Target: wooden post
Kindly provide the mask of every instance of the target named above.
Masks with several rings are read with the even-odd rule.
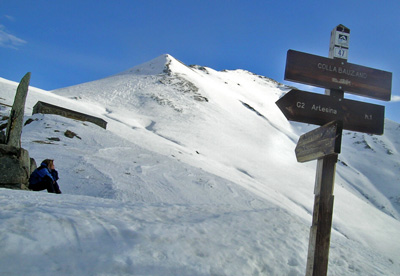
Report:
[[[382,135],[384,126],[384,106],[375,105],[344,99],[344,91],[351,93],[382,100],[390,100],[391,91],[392,73],[347,63],[349,44],[350,30],[343,25],[339,25],[332,30],[329,51],[329,58],[321,57],[292,50],[288,50],[285,72],[285,80],[293,81],[326,88],[325,95],[321,95],[293,89],[279,99],[276,103],[288,120],[319,125],[323,126],[301,136],[295,150],[298,162],[305,162],[318,159],[315,187],[315,198],[312,224],[310,233],[306,272],[306,276],[327,276],[334,197],[333,193],[336,165],[340,151],[342,131],[344,129],[373,134]],[[355,70],[345,68],[363,68],[357,71],[362,75],[363,80],[352,80],[347,72],[355,72]],[[356,110],[362,111],[358,115],[354,114]]]
[[[338,156],[337,153],[318,159],[315,188],[314,192],[315,196],[312,225],[310,230],[310,234],[308,254],[306,276],[323,276],[327,275],[329,255],[330,240],[331,232],[334,198],[333,194],[335,173]]]
[[[318,159],[314,194],[315,196],[312,225],[310,231],[308,254],[306,272],[306,276],[326,276],[328,269],[329,254],[334,198],[333,194],[336,165],[338,158],[338,154],[332,154]],[[331,35],[329,55],[330,58],[338,58],[347,59],[348,51],[348,42],[350,30],[342,25],[339,25],[332,30]],[[340,100],[344,98],[344,91],[340,90],[334,90],[326,89],[325,93]],[[338,35],[343,35],[344,40],[338,41]],[[342,129],[339,129],[339,135],[342,136]]]

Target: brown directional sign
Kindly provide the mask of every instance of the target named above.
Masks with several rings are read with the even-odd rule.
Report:
[[[329,89],[341,90],[349,93],[381,100],[390,101],[391,95],[392,77],[392,73],[349,63],[342,59],[332,59],[296,51],[290,49],[287,54],[287,59],[285,73],[285,80],[293,81]]]
[[[342,131],[342,122],[338,121],[334,121],[327,124],[307,133],[302,135],[299,140],[295,149],[296,157],[298,162],[306,162],[324,157],[331,154],[340,154]]]
[[[276,103],[288,120],[312,124],[319,125],[324,125],[332,121],[342,121],[344,129],[372,134],[382,135],[384,124],[384,113],[385,107],[378,105],[345,99],[339,99],[326,95],[302,91],[293,89],[286,94],[280,99]]]

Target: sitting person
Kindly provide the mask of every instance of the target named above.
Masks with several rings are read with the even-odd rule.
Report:
[[[29,181],[29,186],[28,188],[34,191],[39,191],[47,189],[48,193],[54,193],[61,194],[57,181],[58,179],[58,172],[55,170],[54,161],[50,159],[45,159],[41,164],[39,168],[35,169],[35,170],[31,175]]]

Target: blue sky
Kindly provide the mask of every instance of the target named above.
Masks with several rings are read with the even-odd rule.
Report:
[[[392,92],[392,102],[372,101],[366,98],[355,98],[346,93],[348,98],[385,105],[387,118],[400,122],[400,35],[399,0],[295,1],[256,1],[188,0],[184,1],[126,0],[105,1],[101,0],[46,0],[0,0],[0,77],[18,82],[27,71],[32,72],[31,86],[51,90],[99,79],[122,71],[167,53],[187,64],[198,64],[218,70],[229,69],[244,69],[308,91],[322,91],[309,87],[300,86],[283,80],[287,49],[291,49],[321,56],[328,56],[330,31],[340,23],[351,29],[349,56],[349,62],[393,73]]]

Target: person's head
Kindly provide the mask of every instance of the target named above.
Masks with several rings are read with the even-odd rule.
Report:
[[[46,159],[42,161],[42,164],[44,164],[48,167],[46,168],[53,169],[54,169],[54,160],[50,159]]]

